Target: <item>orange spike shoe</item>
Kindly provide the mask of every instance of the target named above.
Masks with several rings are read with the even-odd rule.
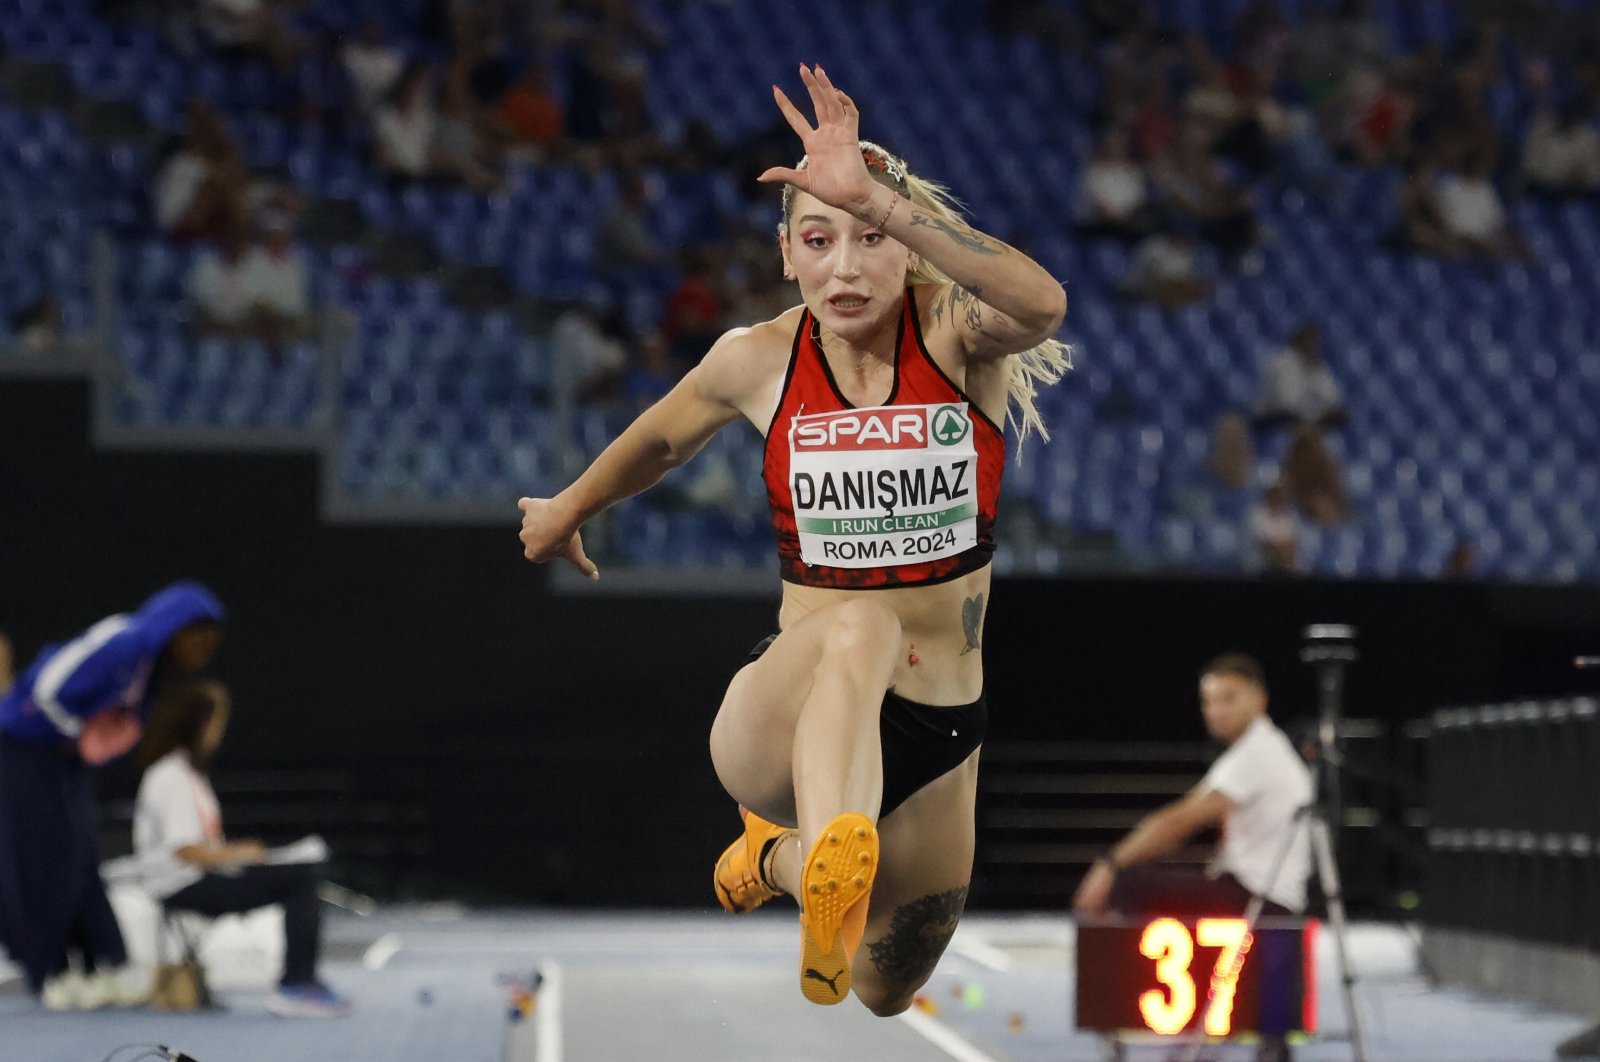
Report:
[[[719,903],[731,913],[746,913],[754,910],[782,892],[767,880],[764,870],[767,856],[773,846],[787,834],[793,831],[762,819],[741,806],[740,813],[744,820],[744,832],[724,852],[715,865],[713,884]]]
[[[809,1001],[821,1005],[836,1005],[848,995],[851,985],[851,960],[864,935],[870,895],[879,861],[879,838],[872,821],[857,813],[845,813],[830,821],[808,853],[802,871],[800,898],[802,935],[800,970],[801,991]]]

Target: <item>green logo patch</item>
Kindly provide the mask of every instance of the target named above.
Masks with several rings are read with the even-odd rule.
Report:
[[[958,406],[944,405],[935,410],[931,419],[931,433],[934,440],[942,446],[952,446],[962,442],[970,431],[970,422]]]

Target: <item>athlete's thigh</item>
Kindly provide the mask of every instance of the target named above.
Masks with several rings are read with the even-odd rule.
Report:
[[[906,998],[927,980],[955,929],[964,908],[972,872],[975,843],[975,797],[979,754],[976,750],[963,764],[921,789],[879,823],[881,853],[879,871],[873,887],[867,929],[852,967],[855,989],[871,1007],[876,1000]]]
[[[793,786],[792,761],[796,724],[812,686],[814,673],[824,648],[824,641],[839,607],[835,605],[813,611],[778,634],[762,655],[741,669],[730,682],[712,727],[710,748],[714,766],[725,789],[735,800],[764,818],[788,826],[796,825]]]

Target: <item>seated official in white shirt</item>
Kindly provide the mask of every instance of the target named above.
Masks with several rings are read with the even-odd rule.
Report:
[[[224,836],[220,806],[208,778],[208,768],[225,736],[231,703],[225,687],[213,681],[194,681],[171,691],[158,702],[142,742],[139,758],[146,768],[137,794],[133,841],[147,889],[167,908],[215,916],[280,904],[284,911],[285,957],[280,985],[267,1002],[268,1011],[284,1017],[338,1016],[349,1012],[349,1003],[319,982],[315,971],[320,944],[319,865],[305,862],[267,863],[268,851],[259,840],[228,841]]]
[[[1311,864],[1309,830],[1297,814],[1312,801],[1314,790],[1309,769],[1288,738],[1266,715],[1268,694],[1261,664],[1247,654],[1229,653],[1209,662],[1200,675],[1201,710],[1210,733],[1229,746],[1189,794],[1149,815],[1092,867],[1075,894],[1074,911],[1082,917],[1112,912],[1132,917],[1171,915],[1242,916],[1253,895],[1265,896],[1264,914],[1281,915],[1303,913]],[[1212,825],[1221,827],[1222,837],[1215,857],[1206,869],[1149,865]]]

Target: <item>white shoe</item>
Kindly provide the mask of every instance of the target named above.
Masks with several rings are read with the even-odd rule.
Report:
[[[86,978],[79,1005],[81,1009],[127,1008],[141,1006],[149,1002],[150,994],[149,977],[125,966],[97,971]]]
[[[69,971],[46,980],[40,994],[40,1001],[47,1010],[62,1012],[82,1009],[82,1002],[86,985],[84,977],[76,971]]]

